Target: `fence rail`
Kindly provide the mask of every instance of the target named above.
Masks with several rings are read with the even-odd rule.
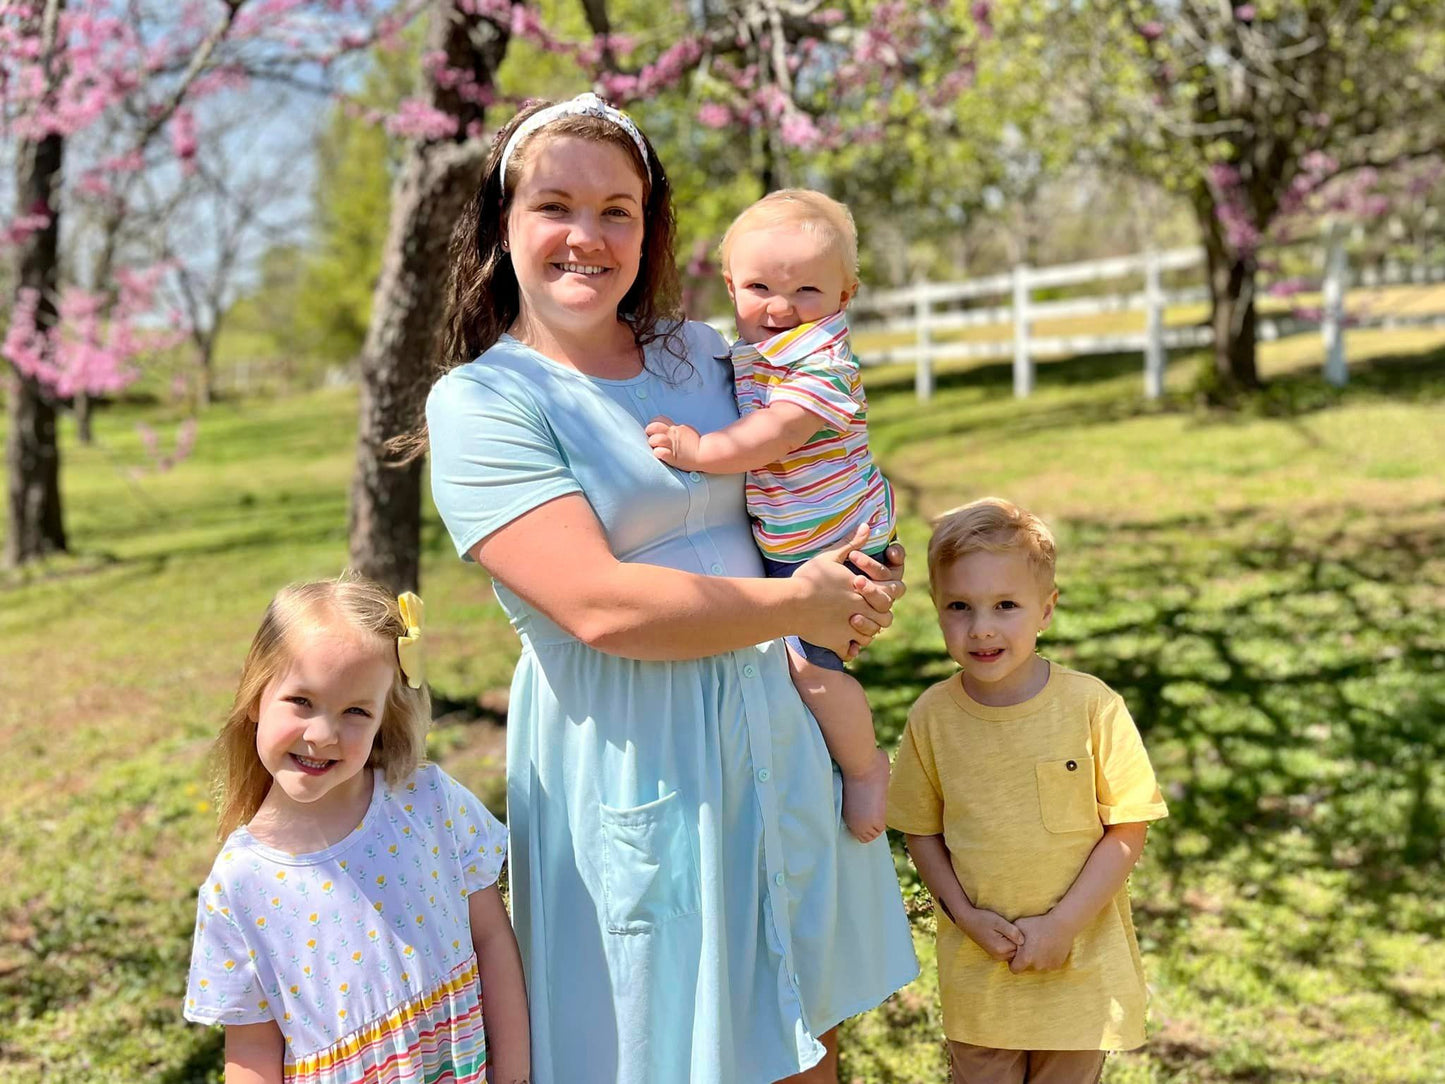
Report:
[[[1167,353],[1171,349],[1206,346],[1214,342],[1211,325],[1165,326],[1167,308],[1209,302],[1209,289],[1196,285],[1164,290],[1163,274],[1204,268],[1206,261],[1202,248],[1183,248],[1039,268],[1021,265],[1006,273],[957,282],[917,282],[907,287],[862,293],[853,306],[855,333],[911,334],[911,344],[867,350],[864,364],[911,362],[916,365],[915,385],[920,400],[932,397],[936,361],[1012,356],[1014,393],[1023,398],[1035,387],[1035,357],[1138,351],[1143,355],[1144,394],[1152,399],[1162,394]],[[1257,324],[1259,338],[1266,341],[1318,328],[1326,349],[1325,378],[1336,385],[1346,383],[1345,327],[1445,326],[1445,300],[1430,312],[1347,313],[1345,299],[1349,288],[1445,282],[1445,265],[1391,263],[1350,273],[1341,232],[1332,230],[1324,239],[1322,282],[1314,286],[1323,296],[1318,320],[1295,316],[1261,317]],[[1032,326],[1040,320],[1136,311],[1146,314],[1142,332],[1035,336]],[[1033,300],[1036,291],[1143,275],[1144,290],[1042,301]],[[1011,330],[1011,336],[991,340],[937,342],[938,333],[992,326]],[[999,301],[986,307],[958,305],[993,298]]]

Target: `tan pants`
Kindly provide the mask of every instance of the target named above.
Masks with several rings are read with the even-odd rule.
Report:
[[[1099,1084],[1106,1052],[1097,1050],[1063,1051],[1033,1051],[996,1049],[949,1041],[952,1070],[952,1084]]]

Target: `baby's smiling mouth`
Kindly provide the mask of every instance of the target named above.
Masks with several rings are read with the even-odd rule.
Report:
[[[305,757],[294,753],[289,754],[295,763],[307,774],[321,774],[331,767],[336,761],[328,759],[320,759]]]

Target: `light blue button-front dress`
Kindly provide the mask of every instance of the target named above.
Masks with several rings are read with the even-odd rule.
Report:
[[[617,658],[588,647],[499,583],[495,591],[523,643],[512,686],[508,728],[508,811],[514,921],[527,975],[536,1084],[765,1084],[812,1066],[824,1053],[816,1037],[847,1017],[877,1005],[918,973],[887,842],[857,843],[840,823],[841,785],[817,727],[791,685],[782,644],[776,641],[698,660],[661,662]],[[737,419],[724,341],[710,327],[689,323],[682,331],[690,364],[682,366],[654,344],[642,375],[625,381],[591,378],[543,357],[510,337],[437,381],[428,401],[433,496],[459,553],[543,502],[577,491],[586,495],[619,559],[705,574],[752,577],[762,572],[745,513],[742,478],[675,471],[654,459],[642,431],[660,413],[709,433]]]

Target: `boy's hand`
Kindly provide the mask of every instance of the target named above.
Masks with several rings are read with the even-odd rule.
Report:
[[[1026,943],[1026,935],[1018,926],[994,912],[978,908],[971,908],[959,919],[958,926],[993,959],[1003,962],[1011,961]]]
[[[1018,918],[1016,927],[1021,930],[1024,938],[1021,946],[1010,962],[1010,970],[1015,973],[1031,970],[1036,971],[1049,971],[1061,969],[1067,960],[1073,945],[1073,935],[1051,914]]]
[[[701,438],[698,432],[690,426],[674,424],[667,416],[658,416],[651,420],[645,428],[645,434],[656,458],[668,465],[681,470],[697,469]]]

